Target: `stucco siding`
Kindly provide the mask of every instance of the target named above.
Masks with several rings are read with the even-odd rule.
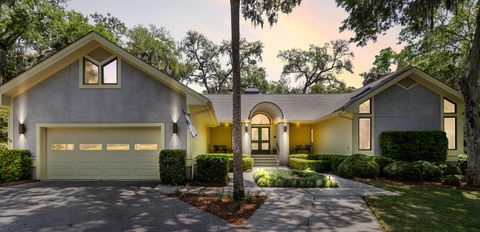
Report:
[[[165,123],[165,148],[186,148],[187,140],[186,125],[181,114],[181,109],[186,109],[186,97],[157,81],[125,62],[121,63],[122,88],[79,88],[79,63],[76,61],[54,75],[13,99],[13,115],[14,147],[28,149],[35,153],[36,140],[35,123]],[[27,131],[23,136],[18,134],[18,122],[25,123]],[[172,132],[172,123],[178,120],[179,131],[175,136]]]
[[[323,153],[346,154],[352,154],[352,120],[349,118],[339,117],[335,117],[318,123],[313,126],[314,132],[314,140],[313,147],[314,153]]]
[[[375,154],[381,154],[380,143],[380,134],[384,131],[397,131],[420,130],[441,130],[441,97],[422,85],[419,84],[409,89],[405,89],[397,85],[394,85],[374,97],[373,105],[374,109],[373,111],[374,115],[373,124],[374,132],[373,136],[374,142]]]

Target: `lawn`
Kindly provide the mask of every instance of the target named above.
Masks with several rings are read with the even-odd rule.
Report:
[[[254,174],[254,179],[257,185],[263,187],[297,187],[304,188],[327,187],[325,188],[333,187],[337,187],[336,183],[328,177],[319,174],[313,171],[286,170],[274,170],[258,169]]]
[[[478,214],[480,211],[480,191],[439,187],[412,185],[397,183],[374,182],[370,184],[392,191],[395,191],[401,194],[400,196],[383,196],[367,197],[366,201],[383,227],[387,231],[473,231],[480,231],[480,223]]]

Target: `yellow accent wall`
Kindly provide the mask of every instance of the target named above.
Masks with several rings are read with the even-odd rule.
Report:
[[[298,145],[302,145],[302,147],[308,144],[311,144],[310,137],[310,129],[313,128],[313,125],[303,125],[292,123],[290,123],[290,125],[289,130],[290,128],[289,135],[290,141],[289,143],[290,151],[294,151],[292,152],[295,153],[295,147]]]
[[[194,156],[201,154],[204,154],[208,152],[208,150],[207,146],[209,138],[208,131],[208,124],[207,120],[204,119],[208,117],[208,112],[204,112],[191,116],[192,122],[197,132],[197,137],[193,138],[189,138],[191,139],[191,147],[192,145],[191,151]]]
[[[209,135],[208,148],[208,152],[213,152],[213,145],[220,145],[227,146],[227,149],[232,149],[232,129],[231,125],[225,126],[225,124],[220,125],[222,126],[214,127],[208,127]]]
[[[336,116],[326,120],[313,125],[314,133],[313,153],[324,153],[347,154],[352,154],[352,119]]]

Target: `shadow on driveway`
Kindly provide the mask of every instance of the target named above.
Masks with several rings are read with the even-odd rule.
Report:
[[[180,230],[185,231],[202,230],[209,231],[230,230],[229,225],[224,221],[210,214],[197,209],[181,201],[161,194],[153,189],[158,183],[154,182],[103,182],[99,181],[93,182],[55,182],[37,182],[12,187],[0,188],[0,231],[123,231],[127,230],[142,231],[165,231]]]

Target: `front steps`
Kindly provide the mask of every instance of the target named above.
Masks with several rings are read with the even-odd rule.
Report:
[[[274,154],[252,154],[251,156],[254,160],[254,167],[275,167],[276,165],[276,155]]]

